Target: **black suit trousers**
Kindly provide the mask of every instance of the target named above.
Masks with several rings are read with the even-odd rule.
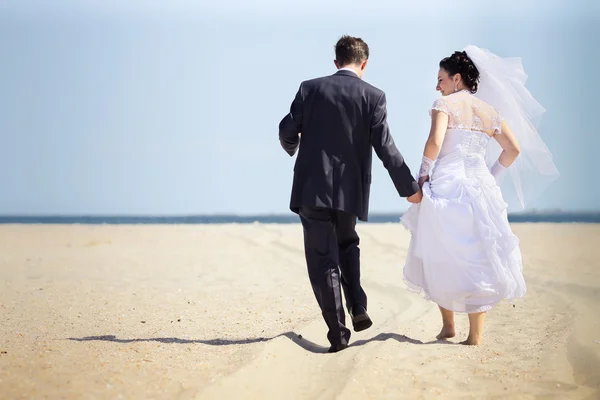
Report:
[[[359,237],[355,229],[357,217],[342,211],[326,208],[302,206],[299,211],[300,218],[303,226],[305,253],[309,277],[317,301],[322,311],[323,317],[329,329],[327,337],[333,346],[340,344],[348,344],[350,336],[350,331],[345,325],[345,314],[342,299],[342,287],[347,307],[349,310],[358,305],[367,308],[367,297],[360,283],[360,260]]]

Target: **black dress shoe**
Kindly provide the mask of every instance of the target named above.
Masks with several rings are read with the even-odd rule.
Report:
[[[329,348],[328,353],[335,353],[337,352],[345,349],[349,347],[348,346],[347,344],[337,344],[339,345],[332,346]]]
[[[353,327],[355,332],[359,332],[367,329],[372,326],[372,322],[366,311],[364,307],[358,305],[351,309],[350,311]]]

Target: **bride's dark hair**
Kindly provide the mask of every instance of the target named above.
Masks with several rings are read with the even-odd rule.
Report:
[[[456,50],[450,57],[446,57],[441,60],[438,66],[446,71],[447,71],[449,76],[451,77],[458,73],[461,75],[463,83],[467,86],[471,93],[477,93],[480,74],[476,67],[465,51],[460,52]]]

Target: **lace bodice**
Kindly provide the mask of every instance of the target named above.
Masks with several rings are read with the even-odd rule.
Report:
[[[449,116],[448,129],[453,129],[471,131],[483,132],[490,136],[501,133],[502,119],[498,111],[486,103],[470,94],[468,91],[462,91],[437,99],[434,103],[430,111],[437,110],[445,113]]]
[[[473,183],[487,180],[491,184],[495,182],[486,165],[485,159],[487,148],[492,136],[496,135],[501,133],[502,119],[498,111],[483,101],[475,97],[465,90],[440,98],[434,102],[431,110],[436,110],[448,114],[448,125],[446,134],[432,174],[434,178],[448,174],[458,178],[466,178]]]

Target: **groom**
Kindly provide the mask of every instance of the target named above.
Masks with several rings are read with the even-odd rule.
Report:
[[[358,332],[370,327],[372,322],[367,313],[367,297],[360,283],[360,265],[359,238],[355,229],[356,219],[367,221],[371,179],[372,147],[385,166],[400,196],[412,203],[419,203],[422,196],[419,186],[395,145],[387,124],[386,98],[384,92],[362,80],[369,56],[369,48],[362,39],[343,35],[335,46],[337,74],[302,82],[289,112],[279,124],[279,136],[282,147],[291,157],[299,150],[295,165],[290,209],[299,215],[303,226],[305,254],[310,282],[326,323],[329,329],[327,336],[331,344],[329,352],[336,352],[348,347],[350,331],[345,325],[345,315],[341,295],[342,287],[354,330]]]

